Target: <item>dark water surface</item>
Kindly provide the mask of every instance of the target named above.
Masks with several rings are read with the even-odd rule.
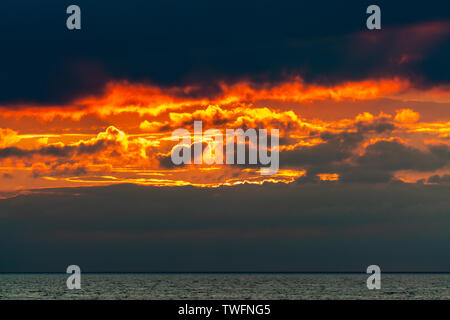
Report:
[[[0,299],[161,299],[313,299],[450,299],[450,274],[382,274],[380,290],[368,290],[366,286],[366,280],[369,275],[363,274],[81,274],[81,290],[68,290],[66,284],[67,274],[0,274]]]

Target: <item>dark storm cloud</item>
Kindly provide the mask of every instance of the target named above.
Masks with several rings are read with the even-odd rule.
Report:
[[[268,184],[261,186],[245,185],[232,187],[210,188],[181,187],[175,188],[122,185],[106,187],[58,189],[45,190],[0,201],[0,271],[64,271],[68,264],[77,263],[85,271],[345,271],[364,271],[368,264],[378,263],[385,270],[450,271],[450,259],[446,253],[450,250],[449,185],[432,185],[396,183],[379,186],[364,184],[344,184],[338,183],[316,184],[305,183],[296,185]]]
[[[426,172],[433,171],[444,168],[450,164],[449,148],[447,146],[439,147],[431,147],[427,150],[422,150],[405,145],[397,141],[379,141],[367,147],[364,154],[356,157],[350,152],[346,153],[346,157],[341,153],[341,158],[333,157],[327,157],[328,162],[318,163],[311,162],[305,166],[307,170],[307,177],[300,178],[299,182],[310,181],[314,181],[318,182],[316,175],[320,173],[335,173],[339,174],[339,180],[343,183],[385,183],[394,179],[395,172],[401,170],[410,170]],[[436,176],[428,182],[438,182]],[[302,154],[299,149],[298,154]]]
[[[444,168],[450,164],[449,147],[447,146],[431,147],[427,150],[421,150],[413,147],[407,146],[397,141],[379,141],[367,147],[364,154],[354,159],[348,163],[342,163],[328,168],[328,172],[335,172],[339,174],[341,182],[360,183],[383,183],[394,179],[394,172],[401,170],[409,170],[426,172],[433,171]]]
[[[70,162],[66,163],[55,163],[50,166],[50,168],[33,168],[32,173],[32,177],[37,178],[45,176],[60,177],[81,176],[85,176],[89,174],[89,169],[87,166],[75,164]]]
[[[0,54],[0,103],[36,102],[43,104],[65,103],[87,93],[100,94],[107,80],[122,79],[155,83],[162,86],[180,84],[202,84],[199,89],[191,91],[194,96],[218,93],[217,80],[231,81],[245,77],[256,81],[273,81],[299,74],[309,82],[335,82],[394,74],[421,79],[422,83],[436,83],[449,82],[449,37],[441,36],[433,45],[419,42],[432,36],[402,30],[404,26],[448,19],[449,3],[444,1],[428,1],[426,5],[420,1],[377,1],[382,9],[383,31],[374,31],[375,41],[362,35],[370,34],[365,25],[365,10],[370,3],[361,2],[247,1],[169,1],[165,0],[116,2],[106,1],[76,1],[82,10],[82,30],[69,32],[65,27],[66,9],[73,2],[52,0],[33,2],[21,0],[5,0],[0,3],[0,11],[7,13],[0,20],[0,40],[3,49]]]
[[[430,183],[443,183],[450,184],[450,175],[446,174],[445,174],[441,176],[439,175],[434,175],[430,177],[429,177],[427,181]]]
[[[319,167],[328,166],[335,162],[342,161],[351,157],[356,146],[362,142],[366,136],[372,133],[380,133],[392,131],[396,126],[384,119],[381,119],[369,124],[361,122],[356,122],[355,127],[356,131],[345,131],[338,133],[325,132],[318,135],[325,143],[320,144],[308,147],[304,147],[294,150],[281,152],[280,157],[280,164],[283,166],[304,165],[312,167]],[[312,135],[316,134],[313,131]]]
[[[313,182],[320,182],[316,174],[325,173],[338,173],[340,182],[359,183],[383,183],[392,180],[395,172],[400,170],[433,171],[443,168],[450,164],[450,147],[446,145],[431,146],[423,150],[408,146],[397,140],[381,140],[367,146],[362,155],[356,155],[355,150],[372,134],[390,133],[396,126],[384,118],[371,124],[360,122],[355,124],[356,131],[346,131],[339,133],[323,132],[320,136],[324,143],[313,146],[309,146],[289,151],[280,152],[280,166],[307,169],[307,175],[299,178],[298,183]]]
[[[71,156],[75,154],[80,155],[89,154],[93,154],[106,149],[110,145],[115,143],[112,141],[103,140],[99,140],[93,143],[85,143],[83,142],[77,145],[70,145],[64,146],[54,145],[46,146],[36,149],[24,149],[16,147],[9,147],[0,149],[0,159],[5,158],[14,157],[21,158],[30,157],[36,155],[58,157],[66,157]]]
[[[450,147],[446,146],[440,147],[439,148],[431,147],[429,151],[422,151],[412,147],[406,146],[399,142],[395,141],[379,141],[367,147],[364,155],[358,158],[357,162],[359,165],[368,169],[376,169],[388,171],[405,170],[428,171],[432,171],[444,167],[450,160],[449,152]]]

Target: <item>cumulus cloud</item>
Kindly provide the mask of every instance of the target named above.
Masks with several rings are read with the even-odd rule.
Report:
[[[427,145],[422,148],[409,145],[400,139],[391,137],[394,131],[400,129],[387,117],[374,118],[366,116],[364,121],[357,121],[338,133],[327,131],[320,134],[321,143],[310,146],[303,146],[290,150],[283,151],[280,156],[280,162],[282,166],[301,168],[307,169],[307,175],[300,178],[298,182],[319,181],[317,174],[335,174],[341,182],[378,183],[384,183],[392,180],[396,171],[407,170],[418,172],[432,172],[436,170],[446,168],[450,163],[449,145],[445,144]]]
[[[6,128],[7,129],[0,128],[0,148],[4,148],[14,144],[20,141],[20,137],[19,137],[17,132],[13,130]]]
[[[128,145],[128,141],[125,133],[110,125],[104,132],[100,132],[96,137],[86,141],[80,141],[76,143],[66,145],[61,142],[42,146],[36,149],[26,149],[18,147],[8,147],[0,149],[0,158],[10,158],[8,157],[24,158],[36,156],[61,157],[67,157],[88,155],[92,155],[106,150],[111,146],[121,146],[127,149]]]
[[[88,139],[69,142],[53,142],[55,138],[50,135],[44,140],[38,135],[34,135],[34,148],[25,148],[20,144],[0,149],[0,158],[6,166],[20,168],[24,167],[31,168],[33,178],[52,177],[73,183],[87,183],[104,179],[104,173],[108,173],[109,181],[116,183],[125,182],[160,185],[212,185],[233,184],[246,181],[265,183],[257,179],[258,172],[251,170],[264,166],[260,164],[249,164],[248,157],[251,145],[245,144],[246,164],[238,164],[231,171],[228,165],[208,170],[207,165],[200,166],[205,171],[195,170],[190,166],[177,168],[172,164],[171,153],[175,142],[171,142],[169,129],[182,127],[192,131],[193,121],[202,120],[203,130],[218,128],[223,134],[227,128],[258,129],[276,128],[280,130],[280,169],[289,171],[271,177],[271,181],[290,182],[297,178],[303,181],[317,181],[368,182],[377,183],[388,182],[402,170],[425,172],[445,168],[448,162],[448,146],[442,138],[449,124],[443,123],[400,122],[391,115],[380,112],[377,116],[365,111],[352,119],[342,119],[331,121],[303,118],[295,112],[266,107],[246,107],[239,104],[232,107],[211,105],[203,109],[194,108],[189,112],[169,112],[168,117],[155,121],[141,120],[141,129],[149,130],[148,134],[130,134],[111,126]],[[90,175],[92,178],[75,182],[71,178]],[[397,114],[415,115],[412,110],[402,111]],[[203,141],[203,151],[210,142]],[[191,146],[188,151],[193,159]],[[212,175],[211,170],[218,170]],[[193,170],[191,174],[185,170]],[[59,139],[64,137],[54,136]]]
[[[371,134],[378,134],[391,131],[396,127],[384,118],[372,119],[368,122],[363,122],[359,121],[355,123],[350,123],[349,126],[340,132],[325,131],[319,134],[320,139],[324,142],[316,145],[301,147],[296,149],[283,152],[280,156],[280,163],[285,166],[294,165],[329,165],[335,162],[342,161],[352,156],[357,146],[364,141],[367,136]],[[313,130],[312,135],[316,134]]]
[[[396,110],[396,115],[394,120],[399,122],[406,123],[412,123],[417,122],[420,118],[420,114],[410,109],[402,109],[400,110]]]
[[[444,167],[450,160],[448,153],[450,149],[449,147],[432,147],[427,151],[423,151],[403,144],[397,141],[379,141],[367,147],[364,154],[356,160],[358,164],[368,169],[372,168],[389,171],[404,170],[431,171]]]

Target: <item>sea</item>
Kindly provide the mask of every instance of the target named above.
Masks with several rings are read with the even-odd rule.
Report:
[[[450,299],[450,274],[430,273],[394,273],[381,275],[381,288],[377,290],[368,290],[366,283],[368,274],[337,273],[230,273],[181,273],[177,274],[151,273],[91,273],[81,274],[81,290],[68,290],[66,283],[69,274],[15,274],[0,274],[0,300],[66,300],[81,299],[120,300],[133,299],[158,300],[202,300],[206,299],[229,300],[309,300],[334,299],[356,300],[393,299],[399,300],[412,299]]]

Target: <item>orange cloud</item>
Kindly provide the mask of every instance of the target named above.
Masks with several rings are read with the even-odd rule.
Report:
[[[410,82],[405,79],[395,78],[391,79],[367,80],[356,82],[348,82],[332,86],[323,86],[305,83],[301,78],[297,78],[293,81],[271,84],[258,85],[245,81],[229,85],[224,83],[220,85],[222,92],[212,97],[206,97],[197,98],[189,97],[192,87],[184,87],[162,88],[150,85],[134,84],[125,81],[110,83],[106,86],[103,96],[91,96],[81,98],[68,105],[60,106],[42,106],[20,105],[0,107],[3,117],[21,117],[25,116],[38,117],[48,121],[58,117],[79,120],[83,117],[90,114],[103,118],[126,113],[136,114],[140,116],[151,116],[156,117],[164,113],[179,110],[184,110],[190,107],[205,107],[209,105],[228,105],[238,103],[244,105],[258,101],[265,100],[300,102],[308,102],[328,99],[333,101],[374,99],[403,92],[410,87]]]
[[[383,141],[400,143],[416,148],[426,149],[435,146],[447,146],[450,133],[450,123],[448,119],[423,123],[419,113],[407,108],[398,109],[394,115],[392,109],[386,114],[380,109],[376,112],[364,110],[365,100],[394,96],[411,89],[408,81],[403,79],[387,79],[352,82],[331,86],[307,85],[300,78],[290,82],[257,85],[246,81],[230,85],[222,84],[222,91],[214,96],[190,97],[193,87],[163,89],[148,85],[138,85],[125,82],[109,84],[103,95],[82,98],[68,106],[10,108],[0,115],[1,125],[12,124],[8,129],[0,129],[0,177],[3,188],[10,190],[19,188],[94,185],[121,183],[131,183],[161,186],[193,185],[210,187],[246,183],[260,184],[270,182],[290,183],[309,173],[305,162],[311,165],[316,161],[324,161],[330,154],[343,152],[343,157],[336,157],[337,162],[348,156],[345,165],[365,153],[367,147]],[[175,143],[170,139],[172,130],[179,128],[192,129],[194,120],[203,120],[203,129],[250,128],[278,129],[280,134],[280,153],[291,152],[301,158],[306,154],[307,160],[292,161],[293,165],[282,167],[276,175],[262,178],[258,170],[242,166],[213,166],[207,165],[178,167],[162,165],[162,159],[168,157]],[[341,107],[352,100],[358,100],[359,113],[345,118],[335,117],[331,120],[324,120],[324,111],[319,109],[324,103]],[[337,174],[335,168],[325,166],[309,174],[316,175],[323,181],[344,181],[346,176]],[[296,108],[296,103],[309,103],[313,101],[325,101],[310,106],[317,109],[313,117],[305,118]],[[20,120],[8,118],[12,117],[28,116]],[[47,128],[51,132],[43,132],[41,127]]]
[[[394,119],[395,121],[403,123],[412,123],[417,122],[420,118],[420,114],[416,112],[411,109],[403,109],[399,110],[396,110],[396,115]]]
[[[5,129],[0,128],[0,148],[3,148],[8,146],[13,145],[21,140],[21,139],[16,131],[7,128]]]
[[[324,174],[319,174],[317,175],[321,181],[338,181],[339,179],[339,174],[333,173],[322,173]]]
[[[368,80],[357,82],[350,82],[328,87],[316,85],[307,85],[300,79],[294,82],[289,82],[274,86],[262,86],[258,89],[254,89],[252,85],[246,82],[240,83],[230,86],[223,84],[222,89],[224,93],[222,97],[222,103],[227,102],[245,101],[268,100],[291,101],[299,102],[331,99],[336,101],[349,100],[364,100],[377,98],[405,90],[410,86],[410,81],[398,78],[392,79]]]

